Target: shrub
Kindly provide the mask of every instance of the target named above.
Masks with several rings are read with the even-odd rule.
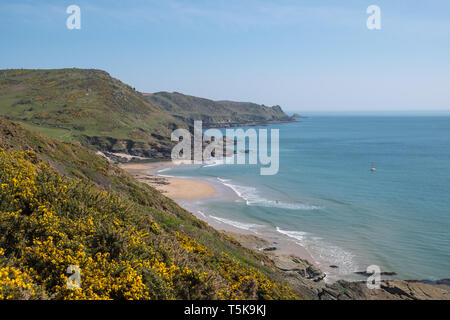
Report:
[[[288,287],[274,282],[259,271],[233,259],[226,254],[219,255],[193,238],[178,231],[171,231],[173,226],[161,228],[151,217],[150,213],[162,218],[170,216],[153,208],[149,208],[120,197],[113,191],[101,191],[85,180],[73,179],[61,175],[30,151],[6,151],[0,150],[0,299],[214,299],[282,299],[297,298]],[[79,289],[69,289],[67,285],[68,277],[67,270],[70,265],[77,265],[81,271],[81,282]]]

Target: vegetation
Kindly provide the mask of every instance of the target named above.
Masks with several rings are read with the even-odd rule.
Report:
[[[233,240],[216,231],[149,186],[139,183],[126,173],[93,152],[75,143],[65,143],[32,133],[18,125],[0,117],[0,298],[5,299],[289,299],[298,298],[297,294],[284,284],[279,273],[268,258],[242,247]],[[81,271],[81,288],[72,290],[67,287],[67,267],[77,265]]]
[[[252,103],[243,103],[227,101],[215,101],[174,93],[161,92],[149,95],[144,95],[101,70],[74,69],[36,70],[20,69],[0,70],[0,115],[6,118],[20,123],[28,129],[41,133],[49,137],[68,142],[78,142],[87,147],[105,152],[115,152],[157,159],[169,158],[172,145],[169,134],[176,128],[187,128],[192,126],[194,120],[203,120],[205,127],[243,125],[262,125],[268,123],[290,121],[294,120],[284,113],[279,106],[269,107]]]
[[[122,152],[155,158],[166,158],[170,151],[171,144],[170,135],[173,129],[185,126],[181,122],[147,101],[141,94],[129,86],[111,77],[108,73],[98,70],[70,69],[59,69],[57,70],[0,70],[0,114],[7,118],[21,123],[27,128],[63,141],[77,141],[86,146],[104,151],[117,152]]]
[[[246,125],[263,125],[270,123],[293,121],[294,119],[286,115],[279,106],[270,107],[253,103],[225,101],[217,101],[186,95],[179,93],[158,92],[153,94],[146,94],[145,96],[148,101],[166,111],[175,117],[189,124],[196,120],[202,120],[205,127],[241,126]]]

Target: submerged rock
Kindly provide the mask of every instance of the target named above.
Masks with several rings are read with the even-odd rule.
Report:
[[[368,276],[366,277],[373,275],[373,273],[369,273],[365,271],[360,271],[356,272],[353,273],[364,276]],[[383,276],[394,276],[398,274],[395,272],[381,272],[380,275]]]

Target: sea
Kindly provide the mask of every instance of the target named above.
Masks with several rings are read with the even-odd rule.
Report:
[[[160,174],[213,181],[237,197],[216,197],[212,199],[195,201],[195,210],[203,216],[232,226],[243,231],[262,236],[268,235],[293,242],[302,246],[321,267],[335,266],[331,272],[334,279],[354,279],[355,272],[366,270],[368,266],[377,265],[382,272],[396,272],[395,278],[433,281],[450,277],[450,114],[341,114],[311,113],[297,122],[257,127],[252,129],[279,129],[279,172],[275,175],[260,175],[259,165],[230,165],[219,162],[198,166],[181,166],[165,170]]]

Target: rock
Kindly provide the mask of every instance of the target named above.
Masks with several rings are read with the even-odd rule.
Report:
[[[274,251],[278,249],[275,247],[267,247],[262,249],[264,251]]]
[[[390,276],[395,276],[398,274],[395,272],[381,272],[381,275]]]
[[[450,300],[450,292],[442,289],[436,286],[417,281],[392,280],[386,281],[381,281],[380,285],[380,289],[369,289],[365,282],[349,282],[341,280],[331,285],[327,285],[318,294],[318,298],[322,300]]]
[[[302,277],[309,279],[315,279],[318,281],[322,280],[326,276],[321,272],[322,271],[307,261],[291,255],[290,256],[284,255],[277,255],[272,258],[276,267],[283,271],[296,272]]]
[[[332,284],[328,284],[322,281],[326,276],[322,272],[307,261],[294,256],[275,255],[272,258],[276,266],[282,271],[289,283],[301,293],[306,299],[333,300],[450,300],[450,287],[442,283],[450,283],[443,279],[440,285],[433,285],[418,281],[390,280],[385,280],[380,282],[380,289],[369,289],[365,281],[351,282],[340,280]],[[393,275],[396,273],[390,272],[385,272],[384,275]],[[357,274],[363,274],[362,271]]]
[[[443,279],[435,282],[392,280],[382,280],[380,283],[380,289],[369,289],[365,281],[351,282],[340,280],[332,284],[325,283],[323,279],[327,276],[308,261],[292,255],[283,255],[268,251],[264,251],[267,257],[267,265],[274,265],[279,269],[286,280],[291,286],[296,291],[305,299],[322,300],[414,300],[418,299],[423,300],[450,300],[450,279]],[[237,240],[244,246],[251,248],[270,248],[270,243],[256,236],[248,235],[234,234]],[[383,272],[382,275],[388,276],[397,274],[394,272]],[[355,273],[365,276],[372,275],[362,271]]]
[[[450,279],[442,279],[435,282],[437,283],[435,284],[444,285],[450,286]]]
[[[357,272],[353,272],[356,274],[368,277],[369,276],[373,275],[373,273],[369,273],[365,271],[359,271]],[[398,274],[395,272],[381,272],[380,275],[383,276],[394,276]]]
[[[314,282],[318,282],[323,280],[326,276],[326,274],[324,273],[320,275],[315,277],[312,279]]]

